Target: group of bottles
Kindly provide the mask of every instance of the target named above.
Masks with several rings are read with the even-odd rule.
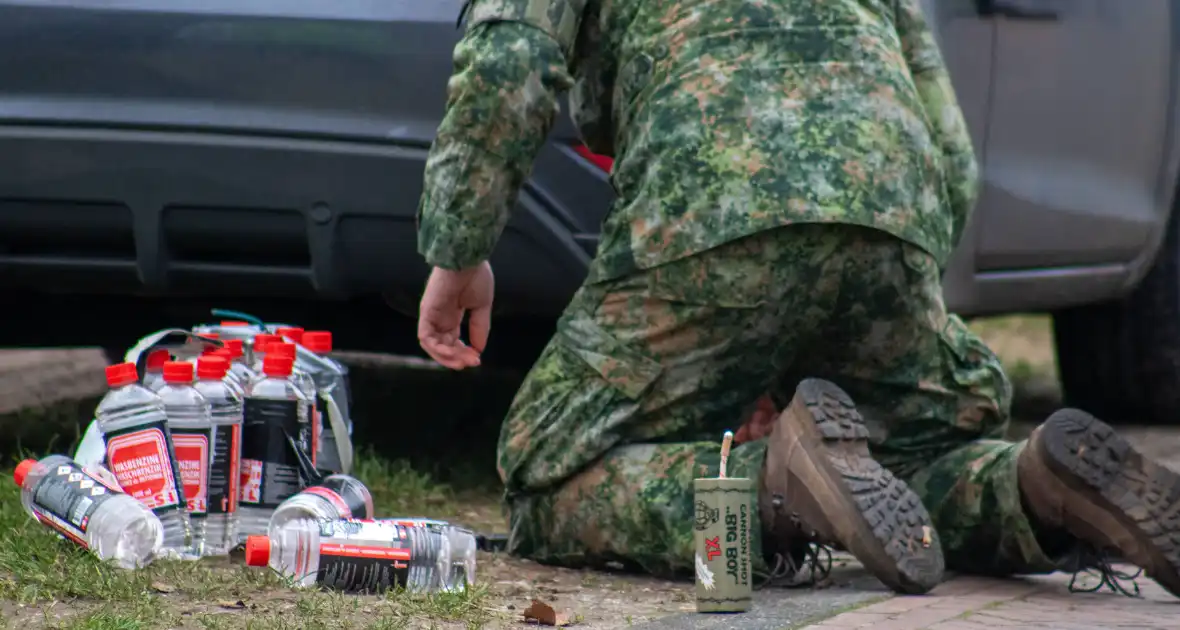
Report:
[[[185,559],[224,554],[245,541],[248,565],[269,566],[304,586],[318,585],[348,591],[380,591],[399,584],[416,591],[459,590],[474,582],[476,542],[473,532],[442,521],[418,518],[373,520],[373,501],[365,485],[339,470],[351,467],[351,439],[335,440],[337,434],[348,432],[346,370],[323,355],[331,350],[331,334],[286,327],[263,333],[236,322],[223,322],[218,330],[196,329],[198,341],[176,351],[154,350],[148,354],[142,385],[134,362],[108,366],[106,374],[110,390],[96,409],[97,425],[105,441],[107,467],[81,464],[63,455],[22,462],[14,472],[24,507],[32,517],[105,560],[123,568],[143,567],[158,556]],[[298,343],[320,362],[309,369],[296,368]],[[333,429],[325,431],[325,415]]]
[[[201,333],[196,345],[204,349],[195,362],[175,361],[167,349],[150,352],[142,386],[132,362],[107,367],[108,392],[96,410],[96,419],[106,445],[106,461],[123,490],[152,510],[163,525],[163,555],[188,559],[226,554],[248,535],[264,533],[274,509],[316,476],[321,419],[315,405],[318,389],[308,373],[294,369],[297,342],[305,336],[301,329],[279,329],[276,334],[260,333],[253,337],[248,358],[242,339],[228,339],[220,346],[203,340],[219,340],[219,333]],[[320,340],[329,333],[307,333]]]

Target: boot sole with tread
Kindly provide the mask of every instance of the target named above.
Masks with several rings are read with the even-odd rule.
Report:
[[[1144,456],[1107,424],[1087,413],[1076,409],[1065,409],[1052,414],[1041,427],[1035,443],[1042,460],[1064,486],[1068,501],[1088,501],[1087,508],[1106,518],[1083,518],[1090,523],[1105,523],[1101,530],[1109,537],[1125,541],[1117,551],[1128,561],[1144,568],[1146,574],[1174,595],[1180,596],[1180,474]],[[1085,540],[1085,532],[1067,521],[1066,527]],[[1112,526],[1122,528],[1122,532],[1111,532]]]
[[[808,481],[821,483],[835,500],[817,501],[828,523],[837,523],[854,514],[852,521],[839,526],[845,533],[838,541],[863,564],[866,569],[892,590],[906,594],[924,594],[943,581],[945,565],[942,549],[929,514],[916,493],[871,457],[868,446],[869,433],[851,398],[834,383],[818,379],[807,379],[800,383],[793,401],[780,420],[780,428],[798,437],[812,465]]]

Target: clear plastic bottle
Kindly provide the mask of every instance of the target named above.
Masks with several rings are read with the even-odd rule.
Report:
[[[443,577],[443,590],[458,591],[474,584],[475,578],[478,544],[475,534],[470,530],[444,521],[419,517],[396,517],[392,518],[376,519],[382,522],[388,522],[409,528],[421,528],[447,538],[451,552],[451,568]]]
[[[190,362],[167,362],[164,367],[165,385],[158,392],[163,403],[172,435],[175,457],[180,468],[192,533],[191,544],[179,554],[183,559],[195,559],[203,555],[208,508],[209,488],[209,468],[212,457],[213,439],[213,427],[209,403],[193,385],[195,367]]]
[[[304,329],[297,327],[280,327],[275,330],[275,334],[292,343],[303,345]]]
[[[273,342],[277,342],[282,343],[282,338],[278,335],[266,333],[256,335],[253,340],[250,350],[250,354],[249,358],[251,370],[261,378],[262,371],[262,367],[268,345]]]
[[[292,360],[277,356],[267,356],[262,367],[263,377],[248,388],[243,406],[243,418],[240,485],[241,490],[238,514],[239,539],[252,535],[265,534],[274,511],[281,503],[302,490],[304,483],[301,478],[299,456],[292,447],[303,448],[298,442],[307,420],[299,414],[305,402],[302,392],[290,381]]]
[[[194,387],[208,402],[212,424],[212,458],[207,478],[208,514],[206,518],[204,555],[225,555],[238,544],[237,531],[237,513],[240,477],[240,452],[243,403],[241,395],[227,380],[229,361],[221,351],[201,357],[197,364],[197,381]]]
[[[291,521],[305,519],[315,520],[372,519],[374,512],[372,496],[366,486],[358,480],[348,475],[330,475],[316,485],[308,487],[285,501],[276,509],[270,521],[268,532],[271,536]]]
[[[302,587],[319,586],[349,592],[380,592],[400,584],[412,592],[430,592],[448,589],[443,577],[451,572],[452,563],[449,538],[421,528],[408,528],[392,522],[352,520],[322,521],[296,520],[275,532],[274,536],[249,536],[246,545],[246,561],[249,566],[269,566]]]
[[[311,372],[317,391],[317,409],[320,414],[319,426],[321,431],[318,443],[317,468],[323,473],[341,473],[344,469],[335,427],[342,426],[348,433],[338,438],[350,442],[352,429],[349,395],[347,381],[347,367],[328,356],[334,347],[331,333],[327,331],[306,331],[303,336],[304,347],[316,354],[326,368]]]
[[[257,374],[247,365],[244,354],[244,345],[242,340],[238,339],[226,340],[226,343],[222,350],[229,354],[230,366],[229,375],[233,377],[240,386],[244,393],[247,386],[257,378]]]
[[[150,352],[146,359],[145,372],[143,382],[143,386],[149,390],[156,391],[163,386],[163,365],[172,359],[171,355],[168,350],[158,349]]]
[[[291,360],[293,367],[290,381],[295,384],[303,395],[304,402],[300,411],[301,416],[305,418],[304,431],[300,436],[300,440],[315,466],[319,445],[319,437],[323,429],[319,426],[320,414],[315,404],[317,396],[315,383],[310,374],[298,365],[296,344],[281,342],[272,342],[267,345],[266,350],[268,356],[277,356]]]
[[[135,363],[123,363],[106,367],[106,378],[111,389],[99,403],[95,415],[106,446],[106,461],[123,491],[153,511],[163,527],[163,550],[182,550],[191,547],[191,533],[180,469],[174,454],[173,440],[162,398],[139,384]]]
[[[125,569],[143,568],[152,561],[163,543],[163,528],[158,518],[138,501],[122,492],[112,474],[100,466],[82,467],[67,456],[53,455],[40,460],[25,460],[16,467],[13,477],[21,491],[22,506],[30,516],[103,560]]]

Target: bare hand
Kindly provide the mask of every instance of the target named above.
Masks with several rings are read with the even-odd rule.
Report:
[[[480,355],[486,346],[490,331],[491,310],[494,294],[494,277],[489,263],[483,263],[457,272],[435,267],[429,278],[420,303],[418,326],[418,336],[421,347],[437,362],[450,369],[459,370],[480,365]],[[460,335],[461,322],[468,311],[468,330],[471,347],[464,343]]]

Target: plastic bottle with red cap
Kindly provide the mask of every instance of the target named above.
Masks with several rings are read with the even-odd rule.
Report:
[[[153,391],[158,390],[163,384],[163,364],[173,359],[168,350],[162,349],[158,349],[150,352],[146,359],[145,372],[143,382],[143,386]]]
[[[301,391],[291,380],[293,361],[289,358],[268,353],[262,364],[262,376],[248,387],[244,398],[240,481],[241,487],[238,515],[239,540],[249,535],[264,534],[275,509],[284,501],[304,488],[305,482],[301,475],[299,449],[304,447],[298,442],[306,430],[306,418],[301,416],[301,408],[307,403]]]
[[[246,387],[259,376],[247,365],[244,342],[239,339],[232,339],[226,341],[222,351],[228,354],[230,361],[230,367],[227,376],[237,383],[243,396]]]
[[[261,377],[262,371],[262,366],[266,353],[268,345],[273,342],[283,343],[281,336],[274,334],[267,333],[256,335],[253,339],[250,350],[250,366],[253,372]]]
[[[319,369],[311,372],[317,395],[317,409],[320,414],[320,438],[318,442],[317,467],[322,474],[339,473],[351,469],[352,450],[351,445],[352,426],[348,385],[348,368],[329,356],[333,349],[332,333],[325,331],[304,331],[302,344],[324,365]]]
[[[169,426],[172,434],[175,457],[179,465],[186,499],[192,535],[191,543],[187,548],[176,550],[183,559],[198,559],[204,552],[206,523],[208,514],[209,469],[213,446],[213,428],[209,403],[194,386],[195,371],[193,363],[172,361],[164,365],[164,375],[165,385],[157,392],[164,404]]]
[[[160,550],[163,540],[163,528],[158,518],[141,503],[123,492],[110,472],[98,466],[81,466],[67,456],[53,455],[38,461],[29,459],[21,462],[15,469],[14,479],[21,492],[21,503],[27,513],[34,519],[103,560],[123,569],[141,568],[149,564]]]
[[[155,393],[139,385],[135,363],[123,363],[106,367],[106,376],[110,389],[96,408],[97,425],[103,435],[109,468],[124,491],[153,511],[163,527],[163,550],[183,550],[191,547],[191,533],[180,467],[174,454],[173,438],[163,400]]]
[[[297,344],[303,344],[304,329],[299,327],[279,327],[275,329],[275,334],[276,334],[288,341]]]
[[[321,587],[348,592],[379,593],[398,586],[415,593],[457,590],[467,587],[467,581],[448,582],[454,567],[449,538],[421,527],[406,527],[391,521],[357,520],[314,521],[305,519],[293,521],[269,536],[249,536],[246,542],[246,561],[249,566],[268,566],[301,587]]]
[[[211,458],[207,479],[207,512],[203,555],[212,556],[225,555],[238,544],[237,531],[237,513],[240,477],[240,452],[243,403],[242,394],[230,384],[227,378],[230,364],[228,351],[221,350],[199,358],[196,366],[197,380],[194,387],[208,403],[212,425],[211,438]]]
[[[315,382],[307,372],[300,368],[297,358],[297,347],[295,343],[271,342],[267,347],[268,356],[276,356],[290,359],[293,367],[290,379],[298,388],[303,395],[303,401],[300,408],[300,412],[305,432],[300,436],[300,440],[315,465],[317,458],[321,431],[319,411],[316,407],[317,397]]]

